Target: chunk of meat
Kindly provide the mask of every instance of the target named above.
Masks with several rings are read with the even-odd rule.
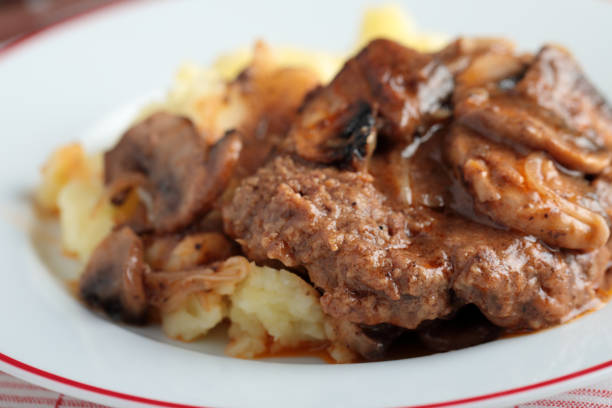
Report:
[[[446,146],[447,155],[452,167],[458,171],[461,178],[474,198],[476,208],[488,215],[498,222],[525,233],[534,235],[550,245],[565,248],[583,250],[592,250],[603,246],[608,240],[610,231],[600,205],[597,201],[589,198],[593,191],[583,179],[561,174],[550,160],[540,153],[532,153],[523,158],[510,149],[486,140],[474,133],[460,126],[452,126]]]
[[[452,92],[452,78],[446,67],[434,56],[419,53],[388,40],[379,39],[370,43],[356,56],[348,61],[340,72],[329,85],[317,90],[307,97],[298,117],[290,131],[290,136],[295,144],[296,151],[303,158],[324,163],[330,163],[338,159],[338,155],[329,151],[331,147],[339,146],[343,150],[345,145],[341,139],[350,139],[350,132],[343,137],[343,131],[362,105],[367,104],[376,115],[377,125],[382,135],[391,139],[407,142],[411,141],[415,130],[421,123],[436,116],[445,100]]]
[[[501,236],[490,230],[480,236],[490,241],[481,241],[478,246],[478,252],[466,255],[463,251],[455,252],[458,256],[453,286],[454,293],[462,302],[475,304],[486,317],[496,325],[514,330],[539,329],[562,323],[599,304],[597,290],[602,286],[610,253],[605,246],[584,254],[551,250],[529,236],[517,237],[500,247]],[[459,232],[458,237],[466,236]]]
[[[143,259],[143,245],[140,239],[131,229],[125,227],[111,233],[94,251],[79,282],[79,295],[91,307],[102,309],[111,318],[131,323],[142,323],[146,320],[147,300],[143,278],[148,268]]]
[[[235,132],[228,133],[209,150],[191,122],[185,118],[164,113],[157,113],[128,130],[115,147],[105,154],[105,180],[113,194],[114,202],[120,205],[128,190],[140,186],[153,198],[149,214],[153,229],[159,233],[175,231],[188,225],[197,217],[211,209],[215,201],[223,191],[232,174],[239,157],[242,145],[240,138]]]
[[[598,147],[612,148],[612,110],[603,97],[585,76],[581,68],[569,52],[561,47],[549,45],[541,49],[522,80],[517,86],[517,91],[560,117],[567,125],[588,138]]]

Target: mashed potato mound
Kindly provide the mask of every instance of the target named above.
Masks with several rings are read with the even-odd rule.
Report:
[[[114,224],[114,210],[105,198],[105,191],[103,183],[103,160],[101,154],[88,156],[80,145],[75,143],[63,147],[54,152],[42,170],[42,182],[35,195],[37,205],[44,211],[59,213],[62,242],[65,251],[76,256],[79,260],[86,261],[93,250],[111,230]]]
[[[204,335],[227,317],[231,323],[229,333],[231,341],[227,348],[228,355],[246,358],[251,358],[262,354],[305,345],[326,344],[325,319],[319,303],[319,294],[315,289],[299,277],[289,271],[257,266],[240,256],[227,259],[215,274],[241,275],[242,279],[215,287],[209,291],[190,294],[176,306],[168,310],[161,310],[162,329],[170,337],[185,341],[191,341]],[[235,273],[238,268],[240,273]]]
[[[71,181],[80,178],[87,178],[90,171],[90,167],[86,156],[80,144],[74,143],[62,147],[58,149],[53,153],[45,164],[42,169],[42,181],[35,194],[36,203],[42,210],[54,213],[59,211],[57,203],[59,194],[63,187]]]
[[[398,6],[394,5],[388,5],[386,6],[372,8],[366,11],[361,25],[358,43],[358,48],[362,47],[372,40],[378,38],[386,38],[392,40],[421,52],[431,52],[439,50],[447,44],[448,40],[447,36],[435,33],[425,33],[419,30],[413,19]]]
[[[75,255],[81,260],[85,262],[97,246],[112,230],[114,223],[113,215],[115,210],[105,198],[105,190],[101,181],[87,180],[76,180],[70,181],[70,182],[61,189],[57,200],[60,214],[60,223],[63,247],[67,252]]]
[[[175,310],[162,313],[162,328],[167,336],[183,341],[192,341],[207,334],[209,330],[213,328],[227,316],[227,299],[216,293],[197,293],[188,296],[186,300],[181,307]]]
[[[318,292],[298,276],[290,272],[251,264],[251,268],[245,281],[240,284],[231,298],[231,305],[229,316],[232,323],[229,332],[231,341],[226,350],[229,355],[245,358],[251,358],[264,353],[293,348],[308,344],[325,342],[324,316],[320,306]]]

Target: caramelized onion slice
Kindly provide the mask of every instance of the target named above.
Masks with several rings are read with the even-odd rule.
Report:
[[[236,256],[228,259],[226,261],[181,272],[148,272],[144,278],[147,293],[150,305],[157,308],[170,311],[180,307],[188,296],[195,293],[213,291],[219,294],[224,295],[232,293],[236,285],[248,275],[249,263],[245,257]]]

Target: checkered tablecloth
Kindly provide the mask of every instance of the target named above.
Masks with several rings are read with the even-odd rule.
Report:
[[[32,385],[0,372],[0,408],[108,408],[101,405],[80,400]],[[578,389],[549,398],[520,405],[516,408],[612,408],[612,378],[606,381],[591,386]]]
[[[104,406],[80,400],[56,393],[30,384],[10,376],[0,371],[0,408],[106,408]]]

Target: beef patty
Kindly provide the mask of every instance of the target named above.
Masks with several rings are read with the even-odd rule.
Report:
[[[321,302],[325,312],[337,321],[347,322],[364,331],[346,329],[339,332],[362,337],[366,327],[385,324],[413,330],[426,321],[449,316],[465,305],[475,305],[495,325],[510,329],[538,329],[563,322],[598,302],[597,292],[604,284],[609,254],[609,150],[610,109],[566,50],[547,45],[536,56],[516,54],[509,43],[457,41],[439,54],[423,55],[386,41],[375,41],[353,58],[329,85],[308,96],[289,135],[288,150],[240,184],[230,204],[223,209],[225,231],[239,242],[247,255],[258,261],[274,259],[289,267],[305,267],[313,284],[322,290]],[[346,165],[347,145],[358,134],[374,149],[355,149],[359,165]],[[454,78],[454,88],[450,96],[448,77]],[[389,114],[389,105],[400,108]],[[370,358],[368,351],[353,347]],[[358,102],[362,108],[350,109]],[[355,123],[362,127],[356,134]]]

